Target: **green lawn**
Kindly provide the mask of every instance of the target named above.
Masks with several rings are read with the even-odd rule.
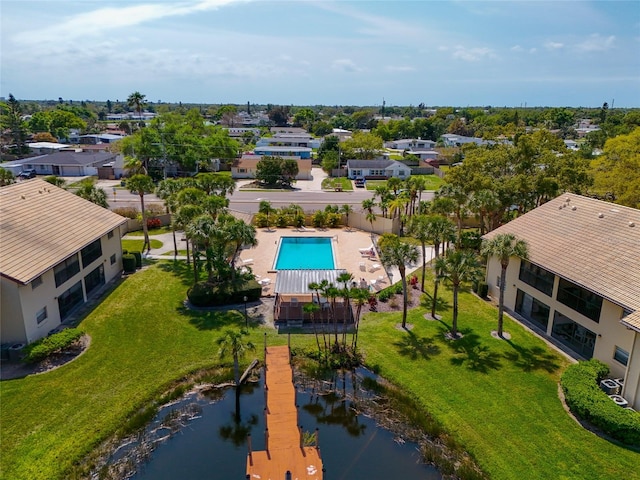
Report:
[[[436,417],[466,446],[493,479],[618,479],[638,479],[640,455],[611,444],[582,429],[565,414],[557,395],[557,381],[566,361],[548,351],[545,344],[508,320],[505,328],[514,335],[511,343],[495,340],[488,334],[495,325],[495,309],[468,294],[461,294],[459,326],[465,334],[457,350],[442,338],[443,323],[424,321],[422,308],[410,311],[409,321],[416,326],[410,334],[393,328],[400,320],[399,314],[369,314],[364,318],[360,342],[369,364],[379,366],[382,374],[403,388]],[[0,442],[2,446],[0,465],[2,479],[52,479],[68,477],[71,466],[123,425],[132,414],[186,374],[218,364],[215,341],[226,326],[245,324],[241,312],[191,312],[182,306],[190,280],[189,267],[163,262],[127,277],[79,326],[91,336],[91,345],[87,352],[66,366],[42,375],[2,382],[0,392]],[[287,337],[259,327],[252,327],[251,338],[260,347],[266,331],[269,344],[286,344]],[[296,335],[291,337],[294,346],[314,346],[314,335]],[[171,269],[180,268],[179,276]]]
[[[123,250],[128,250],[129,252],[138,251],[142,251],[144,244],[144,239],[136,240],[124,239],[121,241]],[[164,245],[160,240],[154,239],[150,239],[151,248],[155,249],[160,248]]]
[[[171,233],[171,226],[164,226],[157,228],[150,229],[149,228],[148,233],[150,236],[163,234],[167,233]],[[141,230],[137,230],[135,231],[127,232],[126,236],[141,236],[141,238],[144,234],[145,233]]]
[[[93,339],[87,352],[69,364],[46,374],[32,376],[19,380],[3,381],[0,393],[0,440],[2,447],[0,462],[1,477],[9,479],[47,479],[66,478],[72,465],[86,455],[102,440],[120,428],[131,414],[162,392],[174,381],[193,371],[219,363],[216,357],[217,348],[215,341],[225,326],[244,326],[244,317],[240,312],[216,313],[184,311],[183,302],[189,283],[189,270],[185,265],[182,278],[169,273],[167,263],[131,275],[100,305],[80,325]],[[286,343],[286,337],[269,330],[269,344]],[[256,328],[252,333],[254,344],[263,345],[263,330]],[[311,343],[313,336],[306,336],[301,340]]]
[[[351,181],[347,177],[343,177],[329,178],[330,177],[323,179],[322,184],[322,189],[329,190],[333,189],[337,186],[341,186],[343,191],[353,191],[353,185]]]
[[[438,190],[443,183],[444,183],[442,179],[436,175],[423,175],[421,176],[425,181],[426,186],[425,190],[429,191],[433,191]],[[366,180],[366,186],[367,190],[375,190],[379,186],[386,185],[388,180]]]
[[[366,352],[367,363],[379,366],[381,373],[413,396],[445,426],[470,452],[492,479],[593,479],[640,478],[640,455],[601,439],[582,428],[566,414],[558,397],[557,382],[568,361],[548,348],[544,342],[529,333],[520,325],[506,319],[504,328],[513,335],[510,341],[500,341],[490,336],[497,323],[496,309],[466,292],[460,295],[459,327],[465,336],[456,342],[445,341],[442,333],[450,327],[451,311],[443,313],[443,322],[426,321],[423,316],[425,309],[416,309],[409,312],[408,322],[416,326],[409,334],[393,328],[401,321],[401,314],[370,314],[361,328],[361,343]],[[442,294],[451,303],[450,293],[446,291]]]

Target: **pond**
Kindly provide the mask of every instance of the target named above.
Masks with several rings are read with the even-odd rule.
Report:
[[[128,470],[135,469],[136,473],[131,478],[138,480],[189,479],[245,479],[247,451],[247,434],[251,433],[253,451],[265,449],[264,395],[262,380],[256,383],[242,385],[238,412],[233,389],[217,389],[202,393],[192,393],[174,403],[163,408],[137,440],[120,447],[110,458],[110,465],[130,463],[127,469],[121,470],[120,477]],[[375,421],[359,412],[368,399],[374,398],[373,394],[362,389],[362,379],[374,375],[360,368],[356,373],[338,374],[328,381],[320,382],[296,375],[297,401],[299,408],[299,422],[304,431],[313,432],[319,427],[319,442],[327,479],[383,479],[390,478],[438,480],[442,478],[436,469],[421,463],[417,444],[403,440],[390,431],[376,425]]]

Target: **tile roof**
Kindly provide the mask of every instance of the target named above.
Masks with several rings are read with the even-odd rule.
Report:
[[[527,241],[529,248],[529,261],[600,295],[632,312],[640,312],[640,210],[622,206],[573,194],[564,194],[485,235],[488,240],[498,234],[511,233]],[[622,322],[633,323],[640,329],[640,315],[633,314],[627,316]]]
[[[39,179],[31,179],[0,188],[0,274],[15,281],[26,284],[58,263],[125,222],[125,218],[44,181]]]

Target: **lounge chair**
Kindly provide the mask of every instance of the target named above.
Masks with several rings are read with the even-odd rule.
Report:
[[[246,260],[241,260],[243,266],[252,265],[254,261],[253,259],[244,259]]]
[[[372,251],[375,255],[375,251],[373,243],[371,246],[364,248],[360,248],[358,249],[361,254],[364,255],[370,255]]]
[[[302,226],[297,230],[304,232],[314,232],[316,231],[315,229],[311,229],[304,227],[306,226]]]
[[[382,268],[380,264],[376,263],[372,264],[369,271],[372,272],[374,272]]]

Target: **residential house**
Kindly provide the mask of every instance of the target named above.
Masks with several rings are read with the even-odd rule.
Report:
[[[275,126],[270,128],[271,133],[272,135],[281,134],[291,134],[298,135],[309,134],[304,128],[298,127],[291,127],[283,126],[281,127]]]
[[[278,133],[271,137],[266,137],[260,138],[256,144],[256,147],[273,146],[303,147],[308,148],[318,148],[324,139],[317,139],[308,134],[298,134]]]
[[[113,143],[124,138],[124,136],[116,134],[106,133],[102,133],[98,134],[91,134],[83,135],[79,137],[79,144],[85,144],[94,145],[102,143],[107,144]]]
[[[127,222],[125,218],[39,179],[32,179],[0,188],[0,302],[0,329],[3,343],[26,344],[45,336],[57,327],[91,297],[99,294],[107,283],[120,276],[122,271],[121,226]]]
[[[400,162],[393,160],[347,160],[347,174],[348,178],[353,179],[360,177],[367,179],[382,179],[394,177],[405,179],[411,177],[411,168]]]
[[[20,167],[21,170],[35,169],[38,175],[74,176],[93,176],[98,175],[98,168],[103,167],[108,164],[113,166],[119,169],[119,174],[123,174],[123,159],[122,155],[116,153],[101,151],[83,151],[79,149],[68,148],[46,155],[42,155],[8,162],[7,166],[14,168]]]
[[[268,146],[255,147],[254,152],[255,155],[284,157],[295,157],[303,159],[311,159],[312,155],[312,149],[307,147],[279,146]]]
[[[483,238],[490,239],[499,234],[508,233],[528,242],[529,260],[512,258],[507,269],[504,297],[506,309],[543,336],[561,347],[577,359],[597,358],[609,365],[613,378],[624,378],[623,396],[635,409],[640,409],[640,210],[630,208],[573,194],[564,194],[487,234]],[[501,266],[498,258],[488,259],[486,278],[492,298],[498,298]]]
[[[231,174],[233,179],[255,179],[256,177],[258,162],[264,158],[260,155],[243,155],[241,158],[234,161],[231,166]],[[284,159],[292,159],[296,161],[298,165],[298,175],[296,176],[296,180],[311,180],[312,176],[311,171],[312,167],[312,163],[311,159],[301,159],[300,157],[286,156],[280,156]]]
[[[402,139],[398,140],[390,141],[384,143],[385,148],[388,148],[402,150],[408,150],[412,152],[418,150],[431,150],[436,147],[436,142],[431,140],[413,139]]]
[[[49,142],[33,142],[27,144],[30,150],[36,155],[40,155],[52,153],[60,150],[69,148],[68,144]]]
[[[468,137],[460,135],[452,134],[444,134],[440,137],[445,147],[459,147],[465,144],[471,143],[475,143],[477,145],[484,145],[494,143],[477,137]]]

